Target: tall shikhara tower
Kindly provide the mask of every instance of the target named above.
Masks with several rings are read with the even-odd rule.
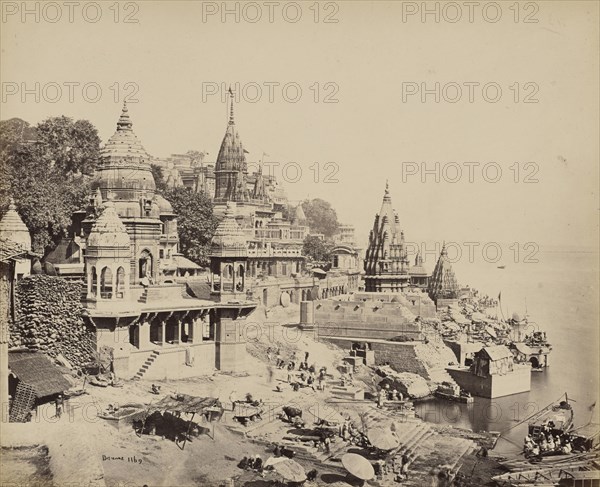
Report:
[[[428,292],[432,300],[437,304],[439,300],[455,300],[458,296],[459,286],[450,262],[447,256],[447,252],[444,244],[442,248],[441,253],[431,277],[429,281]]]
[[[233,107],[233,92],[230,90],[231,103],[229,120],[225,135],[221,144],[216,163],[215,172],[215,203],[234,202],[244,202],[249,200],[249,193],[247,187],[247,164],[245,155],[245,151],[235,125]]]
[[[388,183],[386,187],[380,212],[376,215],[373,227],[369,236],[369,243],[366,253],[364,266],[365,272],[365,291],[370,292],[399,292],[404,290],[410,283],[409,265],[403,232],[400,227],[399,217],[392,207]]]

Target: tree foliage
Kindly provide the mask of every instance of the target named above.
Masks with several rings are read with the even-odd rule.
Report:
[[[319,198],[317,198],[310,200],[306,200],[302,203],[302,207],[308,222],[311,232],[323,234],[326,238],[330,238],[337,233],[339,225],[336,212],[329,202]]]
[[[164,172],[162,166],[155,164],[151,164],[151,170],[155,183],[156,189],[159,193],[163,193],[168,189],[166,181],[164,177]]]
[[[89,189],[89,175],[94,169],[99,157],[100,140],[96,130],[90,122],[83,120],[74,122],[67,117],[53,117],[42,122],[33,129],[27,122],[17,119],[0,122],[0,212],[4,212],[7,208],[10,197],[14,198],[19,213],[32,234],[33,251],[44,254],[53,248],[70,226],[72,213],[85,205]]]
[[[210,244],[213,235],[219,222],[218,218],[214,215],[212,201],[204,192],[195,192],[189,188],[181,186],[163,191],[164,197],[170,202],[177,217],[178,234],[180,239],[179,248],[186,257],[200,265],[206,266],[209,262]]]
[[[51,161],[54,166],[64,174],[81,174],[92,175],[99,158],[100,139],[95,127],[88,120],[80,120],[74,121],[70,118],[65,116],[48,118],[36,126],[37,145],[45,160]]]
[[[308,235],[303,242],[303,254],[314,262],[324,263],[329,261],[331,253],[333,247],[331,243],[322,239],[318,236]]]

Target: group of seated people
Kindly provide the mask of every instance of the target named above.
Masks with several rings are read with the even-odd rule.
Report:
[[[345,421],[340,427],[340,437],[345,441],[352,445],[363,447],[369,447],[369,442],[365,434],[356,427],[352,421]]]
[[[248,457],[244,456],[242,460],[238,463],[238,468],[245,470],[253,470],[257,472],[262,473],[263,469],[263,461],[260,455],[256,454],[255,457]]]
[[[551,432],[542,432],[535,440],[531,435],[527,435],[524,440],[524,451],[527,456],[538,456],[543,453],[552,452],[567,454],[572,452],[573,448],[569,434],[554,435],[554,437]]]

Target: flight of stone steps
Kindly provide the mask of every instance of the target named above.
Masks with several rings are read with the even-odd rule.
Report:
[[[142,293],[138,299],[138,302],[141,303],[147,303],[148,301],[148,288],[145,288]]]
[[[461,438],[445,436],[435,433],[434,434],[422,439],[419,443],[418,447],[415,452],[417,456],[410,465],[409,470],[409,478],[402,481],[402,486],[416,487],[420,487],[424,485],[447,485],[438,479],[437,474],[441,468],[445,468],[455,473],[460,469],[462,458],[476,450],[479,447],[471,440]]]
[[[434,368],[429,370],[430,381],[437,383],[448,382],[454,385],[457,385],[453,378],[449,374],[444,368]]]
[[[138,380],[142,379],[149,368],[154,362],[158,357],[160,353],[161,352],[157,350],[153,350],[150,355],[145,361],[144,363],[138,371],[133,378],[133,380]]]

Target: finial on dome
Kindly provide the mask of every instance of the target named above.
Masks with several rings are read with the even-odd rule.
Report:
[[[129,117],[128,112],[127,103],[128,102],[124,101],[121,115],[117,123],[117,130],[131,130],[132,126],[132,123]]]
[[[14,200],[15,199],[11,196],[10,198],[9,205],[8,209],[11,210],[16,211],[16,206]]]
[[[441,255],[446,256],[447,256],[447,251],[445,246],[445,242],[444,240],[441,251]]]
[[[228,91],[230,96],[230,111],[229,124],[232,125],[234,124],[234,94],[232,90],[231,86],[230,86]]]

